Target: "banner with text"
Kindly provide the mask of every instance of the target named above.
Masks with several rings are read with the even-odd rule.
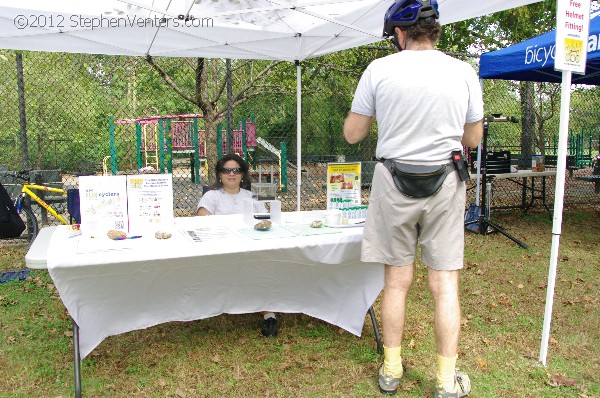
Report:
[[[556,51],[555,66],[555,70],[570,71],[576,73],[585,74],[586,65],[590,15],[590,0],[558,0],[557,7]]]

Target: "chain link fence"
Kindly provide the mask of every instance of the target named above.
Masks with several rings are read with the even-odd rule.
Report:
[[[296,210],[297,178],[301,175],[301,210],[325,209],[327,162],[363,162],[363,202],[367,203],[376,145],[376,130],[364,141],[356,145],[348,145],[343,138],[342,129],[360,75],[371,60],[392,52],[389,47],[370,46],[351,50],[344,57],[334,54],[302,63],[301,168],[297,169],[296,66],[287,62],[273,66],[265,61],[232,60],[232,84],[233,97],[264,69],[273,68],[268,77],[259,82],[245,101],[238,101],[232,111],[231,128],[227,130],[227,117],[223,114],[214,133],[199,106],[190,101],[198,96],[198,88],[210,92],[214,101],[226,110],[227,96],[220,82],[224,81],[225,60],[211,60],[209,80],[197,84],[198,65],[195,60],[165,58],[156,61],[172,81],[170,85],[145,58],[78,54],[0,51],[0,138],[0,170],[58,170],[58,181],[46,181],[66,188],[76,188],[81,175],[128,174],[144,171],[173,173],[175,216],[193,216],[204,186],[214,182],[207,156],[214,149],[221,153],[231,150],[245,155],[252,167],[252,178],[256,183],[273,184],[284,211]],[[547,168],[555,167],[558,143],[560,92],[557,84],[484,81],[485,115],[503,115],[515,123],[489,123],[486,156],[504,156],[513,168],[530,169],[532,156],[538,154],[545,156]],[[593,175],[593,158],[600,150],[600,122],[597,113],[599,99],[597,87],[574,87],[572,93],[568,157],[569,165],[565,190],[565,206],[598,206],[600,197],[593,182],[579,178]],[[492,208],[518,208],[538,198],[542,181],[539,177],[534,190],[522,187],[523,181],[497,180],[493,182]],[[553,206],[555,177],[550,176],[545,181],[546,204]],[[475,181],[469,183],[469,203],[476,201]],[[476,68],[477,59],[462,57]],[[476,154],[469,152],[471,163],[476,162]]]

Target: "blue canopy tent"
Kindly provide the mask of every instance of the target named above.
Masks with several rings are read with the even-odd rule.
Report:
[[[561,103],[558,156],[552,236],[552,241],[546,302],[539,361],[546,366],[547,353],[550,334],[550,327],[557,267],[557,261],[562,222],[566,160],[566,152],[570,106],[570,96],[571,84],[577,84],[600,85],[600,6],[596,3],[591,3],[585,74],[574,74],[569,70],[562,71],[554,69],[554,61],[556,53],[556,31],[549,32],[503,49],[483,54],[480,58],[480,79],[495,79],[561,83]]]
[[[503,49],[482,54],[480,60],[479,75],[481,79],[497,79],[523,81],[550,82],[558,83],[562,82],[562,72],[554,69],[555,43],[555,30]],[[600,11],[592,11],[590,18],[586,75],[572,74],[572,84],[600,85]]]

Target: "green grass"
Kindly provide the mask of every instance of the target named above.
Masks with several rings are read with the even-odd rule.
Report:
[[[547,367],[538,363],[550,256],[552,221],[546,213],[495,213],[493,219],[531,247],[525,251],[500,234],[480,235],[468,234],[466,238],[466,266],[461,275],[461,294],[463,315],[458,366],[470,374],[473,384],[472,397],[490,397],[573,398],[600,397],[600,244],[599,211],[576,211],[564,213]],[[261,317],[256,314],[222,316],[191,322],[174,322],[107,338],[82,363],[83,393],[88,397],[379,397],[375,377],[380,359],[376,352],[373,330],[367,315],[361,339],[336,327],[301,314],[280,314],[280,337],[266,340],[259,333]],[[0,283],[0,375],[0,397],[67,397],[73,395],[71,322],[46,271],[33,271],[29,280]],[[432,328],[432,300],[427,288],[426,269],[420,264],[416,269],[414,286],[410,294],[403,350],[407,372],[398,397],[431,397],[435,372],[434,338]],[[24,247],[0,245],[0,271],[24,268]],[[379,301],[374,307],[379,319]]]

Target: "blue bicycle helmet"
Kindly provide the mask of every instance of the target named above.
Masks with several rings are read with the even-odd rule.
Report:
[[[394,4],[390,6],[385,15],[383,36],[386,37],[394,36],[394,31],[395,27],[407,27],[419,24],[428,24],[432,23],[439,18],[438,4],[437,0],[396,0]]]

